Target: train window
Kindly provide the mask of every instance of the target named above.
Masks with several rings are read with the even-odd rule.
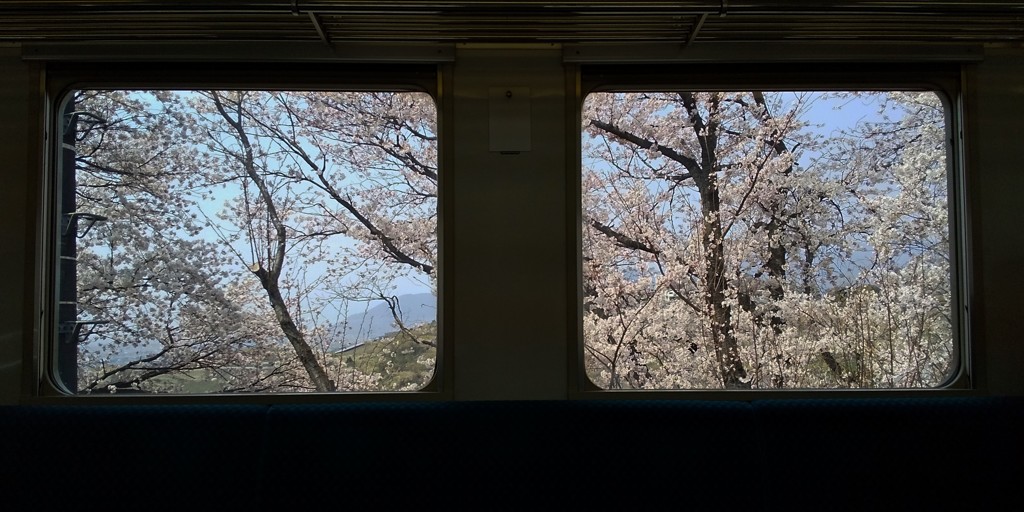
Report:
[[[932,388],[945,385],[958,369],[960,344],[956,317],[951,212],[950,111],[942,93],[926,90],[609,90],[590,92],[582,105],[582,357],[590,382],[604,389]]]
[[[81,88],[68,93],[62,103],[63,149],[58,159],[56,232],[58,259],[55,325],[56,379],[67,392],[99,394],[138,392],[201,393],[254,392],[406,391],[422,389],[433,377],[437,350],[438,158],[435,101],[429,93],[410,91],[238,90]]]

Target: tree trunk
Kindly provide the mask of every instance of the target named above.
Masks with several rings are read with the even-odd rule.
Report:
[[[750,389],[751,385],[739,354],[739,344],[734,332],[730,305],[726,303],[726,292],[728,288],[724,247],[725,237],[721,220],[721,200],[716,177],[720,170],[718,155],[718,134],[719,122],[716,118],[719,105],[717,98],[709,102],[707,119],[702,118],[694,94],[685,92],[678,95],[688,113],[689,122],[701,150],[699,164],[687,167],[699,192],[702,217],[701,232],[705,261],[705,309],[711,323],[711,336],[723,385],[727,389]]]
[[[279,288],[278,280],[284,267],[288,241],[286,228],[277,210],[274,198],[265,181],[256,168],[252,146],[247,134],[242,125],[242,110],[240,102],[234,117],[228,112],[217,92],[211,90],[211,96],[218,111],[226,122],[234,129],[240,143],[244,149],[241,161],[245,174],[258,188],[261,200],[266,208],[269,222],[274,229],[274,238],[272,244],[268,241],[268,247],[273,247],[272,253],[268,258],[269,269],[264,268],[257,262],[253,272],[259,279],[266,292],[282,330],[317,390],[323,392],[336,391],[336,384],[329,379],[325,371],[291,317]],[[251,218],[247,219],[250,230],[254,229]]]
[[[725,266],[724,241],[720,215],[720,197],[717,185],[717,178],[712,172],[695,179],[700,194],[701,208],[703,218],[702,229],[702,241],[706,263],[705,276],[705,302],[706,312],[711,323],[711,334],[720,374],[724,387],[728,389],[750,389],[751,386],[739,354],[739,343],[733,332],[731,313],[731,307],[725,300],[727,285]]]
[[[330,379],[308,344],[303,335],[294,322],[288,310],[283,297],[276,282],[270,280],[267,271],[260,267],[255,273],[266,291],[276,317],[284,334],[295,351],[297,357],[316,387],[317,391],[324,392],[336,391],[336,383]]]

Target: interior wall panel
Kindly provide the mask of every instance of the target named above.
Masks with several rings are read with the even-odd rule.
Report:
[[[34,229],[34,219],[28,212],[29,178],[35,173],[30,164],[30,121],[34,118],[30,108],[34,91],[31,68],[21,61],[19,47],[0,47],[0,238],[0,276],[0,311],[4,320],[0,325],[0,404],[15,404],[20,396],[23,377],[22,360],[26,337],[26,327],[20,320],[26,316],[25,285],[33,273],[33,264],[26,259],[27,239],[30,229]]]

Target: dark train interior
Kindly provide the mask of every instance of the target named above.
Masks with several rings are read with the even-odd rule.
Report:
[[[0,3],[0,261],[3,265],[0,344],[0,501],[6,509],[277,509],[310,506],[346,509],[833,510],[1013,509],[1024,481],[1023,217],[1018,211],[1024,183],[1024,1],[695,0],[479,1],[254,0],[250,1],[10,0]]]

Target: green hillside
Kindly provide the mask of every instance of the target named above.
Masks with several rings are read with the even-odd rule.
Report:
[[[381,390],[396,390],[413,386],[417,388],[425,386],[433,376],[434,370],[433,360],[437,350],[429,344],[437,344],[436,321],[410,328],[410,334],[398,332],[387,335],[354,348],[336,352],[334,357],[339,357],[344,366],[357,369],[364,373],[376,373],[382,375]]]

